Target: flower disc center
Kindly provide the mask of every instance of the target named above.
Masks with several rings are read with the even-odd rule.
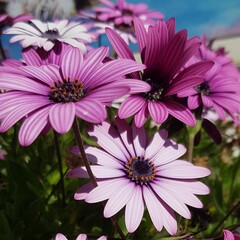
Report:
[[[125,16],[134,16],[134,15],[133,11],[132,11],[128,9],[123,9],[122,11],[122,15]]]
[[[50,31],[50,29],[43,33],[42,36],[43,38],[47,38],[53,41],[59,38],[60,34],[59,36],[59,32],[57,28],[52,29]]]
[[[152,89],[148,92],[143,93],[143,96],[146,100],[154,102],[155,101],[159,101],[163,98],[162,97],[164,90],[163,84],[156,83],[150,79],[148,79],[144,80],[151,85]]]
[[[200,94],[207,95],[207,97],[210,93],[210,89],[209,85],[207,81],[206,81],[202,83],[195,88],[197,92],[202,93]]]
[[[142,158],[144,157],[137,156],[139,157],[132,157],[125,166],[125,169],[127,174],[129,178],[137,184],[141,185],[145,184],[146,185],[151,181],[154,179],[156,172],[156,168],[152,161],[152,160]]]
[[[55,102],[59,103],[76,102],[78,101],[85,96],[85,92],[83,89],[82,83],[78,82],[78,79],[75,79],[72,83],[68,77],[68,80],[64,79],[63,81],[58,81],[54,82],[54,86],[50,86],[51,90],[51,91],[49,95],[49,99]]]

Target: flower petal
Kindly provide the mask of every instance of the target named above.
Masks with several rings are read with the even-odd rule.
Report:
[[[153,120],[156,124],[160,124],[164,122],[168,117],[168,111],[164,104],[161,102],[153,102],[149,101],[148,104],[148,109],[149,113],[151,116]]]
[[[132,132],[134,148],[137,156],[141,156],[140,157],[145,155],[145,150],[147,142],[147,136],[144,127],[138,128],[133,122],[132,128]]]
[[[127,181],[124,179],[118,178],[114,179],[113,177],[113,179],[105,181],[104,181],[90,192],[86,197],[85,200],[88,203],[95,203],[103,201],[110,198],[111,196],[116,190],[121,188],[125,185],[127,185]]]
[[[58,233],[55,238],[55,240],[68,240],[63,234],[59,233]]]
[[[196,125],[196,121],[193,115],[188,108],[182,105],[183,104],[176,103],[178,102],[168,100],[164,102],[170,115],[171,115],[177,119],[190,126],[194,126]]]
[[[99,123],[103,121],[107,116],[106,110],[102,103],[99,102],[93,99],[90,99],[86,98],[81,100],[75,104],[76,110],[76,115],[82,119],[89,122],[94,123]]]
[[[63,103],[65,104],[60,103],[58,104],[54,104],[51,108],[49,114],[49,119],[53,128],[55,129],[55,131],[61,134],[63,134],[69,131],[72,126],[74,120],[75,114],[75,104],[72,102],[68,102],[70,103]]]
[[[147,119],[149,114],[147,106],[148,106],[148,104],[146,101],[145,103],[141,109],[135,114],[134,118],[134,122],[137,127],[140,128],[143,126]]]
[[[131,156],[135,156],[135,154],[136,154],[134,149],[133,142],[132,134],[130,126],[125,122],[127,121],[122,120],[117,117],[116,119],[115,117],[115,122],[118,128],[119,133],[124,144],[126,148],[129,152]]]
[[[89,93],[88,98],[90,98],[95,99],[95,100],[100,102],[107,103],[117,99],[123,96],[128,93],[129,93],[130,88],[128,88],[128,86],[123,84],[119,82],[113,82],[99,87],[93,90]]]
[[[83,61],[83,55],[81,51],[78,48],[72,47],[69,46],[67,50],[65,52],[62,60],[61,67],[64,79],[68,79],[68,78],[72,81],[79,78],[80,73],[82,69]]]
[[[120,188],[115,189],[105,206],[104,211],[104,217],[108,218],[114,215],[124,207],[132,196],[134,192],[135,187],[135,183],[134,183],[127,181],[129,182]]]
[[[74,199],[77,200],[84,200],[88,194],[92,189],[94,189],[93,183],[92,182],[88,182],[88,183],[84,185],[80,188],[77,191],[74,195]]]
[[[143,97],[139,96],[131,95],[133,96],[128,97],[121,105],[119,109],[118,114],[119,118],[123,119],[128,118],[128,117],[133,115],[139,111],[145,104],[146,100]]]
[[[22,146],[28,146],[32,144],[44,128],[47,125],[48,121],[49,112],[50,106],[49,106],[39,110],[30,116],[26,118],[21,127],[18,135],[19,141]]]
[[[27,77],[18,75],[10,74],[2,74],[4,73],[0,74],[0,87],[1,89],[10,90],[17,90],[21,91],[30,92],[37,94],[46,95],[50,92],[50,88],[49,87],[31,79]]]
[[[177,198],[172,194],[171,195],[171,191],[169,191],[162,186],[163,187],[161,187],[154,183],[152,183],[151,186],[155,193],[168,205],[174,210],[182,216],[187,219],[189,219],[191,218],[191,214],[189,210],[181,199]]]
[[[143,216],[144,210],[144,202],[142,194],[142,190],[140,186],[138,185],[136,185],[132,196],[128,202],[127,201],[125,212],[125,222],[127,230],[131,233],[135,231],[138,227],[139,226]]]
[[[151,159],[161,150],[161,149],[164,144],[166,139],[167,139],[168,134],[167,130],[163,129],[162,129],[155,133],[154,135],[150,140],[147,147],[146,146],[145,157]]]
[[[203,167],[197,166],[195,166],[188,162],[181,160],[177,160],[173,162],[171,162],[169,163],[160,167],[157,171],[158,171],[157,174],[163,177],[174,178],[185,179],[200,178],[205,177],[211,174],[211,171],[208,169]]]
[[[104,122],[100,125],[94,126],[88,130],[89,135],[93,137],[97,142],[100,146],[113,156],[120,160],[121,161],[125,161],[131,157],[119,137],[119,135],[115,128],[108,123]]]
[[[152,191],[152,190],[147,187],[143,187],[143,194],[144,198],[149,214],[154,225],[158,231],[161,231],[163,226],[165,227],[168,232],[172,235],[175,235],[177,231],[177,223],[173,212],[169,207],[165,206],[163,202],[161,202],[159,198]]]
[[[162,147],[158,152],[157,154],[152,157],[152,161],[153,160],[155,165],[164,165],[177,159],[183,155],[186,151],[186,149],[183,145],[174,143],[172,141],[168,140],[166,140],[166,141]]]

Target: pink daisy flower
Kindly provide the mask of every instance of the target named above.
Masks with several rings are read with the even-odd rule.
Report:
[[[75,116],[92,123],[101,123],[106,117],[106,113],[105,104],[110,102],[129,92],[130,88],[136,86],[139,91],[145,91],[146,87],[142,85],[138,87],[139,80],[136,80],[134,84],[128,84],[128,79],[123,79],[124,75],[128,74],[133,71],[137,71],[146,67],[131,60],[115,60],[103,63],[102,61],[109,55],[109,49],[106,47],[99,48],[90,52],[84,57],[80,49],[69,46],[62,52],[60,66],[54,65],[42,66],[2,67],[0,70],[0,89],[7,90],[0,95],[0,117],[1,121],[0,128],[0,132],[5,132],[17,122],[23,118],[27,117],[21,127],[19,134],[19,141],[24,146],[30,145],[37,137],[47,124],[49,122],[56,131],[61,134],[66,133],[71,127],[74,120]]]
[[[134,77],[140,79],[151,86],[151,90],[142,94],[132,94],[124,101],[120,107],[118,114],[120,118],[127,118],[134,115],[134,120],[137,127],[143,126],[149,114],[157,125],[164,122],[170,115],[184,123],[191,126],[195,126],[195,119],[190,110],[185,105],[181,104],[179,99],[176,94],[184,90],[189,89],[203,82],[205,73],[209,70],[213,63],[208,61],[197,63],[182,70],[187,61],[194,55],[201,45],[199,38],[195,37],[188,39],[186,29],[175,33],[175,20],[171,19],[166,22],[159,20],[154,26],[150,26],[147,32],[139,19],[134,19],[136,34],[142,61],[146,66],[144,72],[138,72],[134,73]],[[111,29],[106,29],[107,35],[114,49],[121,59],[135,59],[132,53],[127,45],[116,32]]]
[[[60,66],[60,65],[62,58],[62,54],[66,49],[68,45],[60,42],[57,42],[51,50],[52,51],[46,51],[42,48],[39,48],[35,49],[35,47],[30,47],[22,49],[22,60],[10,59],[3,60],[1,63],[5,68],[4,67],[4,72],[8,71],[14,71],[16,70],[11,67],[15,67],[15,68],[23,66],[40,66],[38,67],[45,65],[54,64]],[[9,67],[11,68],[6,68]]]
[[[108,218],[114,215],[118,212],[125,206],[125,222],[128,232],[134,232],[138,227],[143,216],[145,205],[150,215],[152,221],[157,230],[161,231],[164,226],[171,235],[175,235],[177,231],[177,224],[174,213],[175,211],[185,218],[190,219],[192,215],[186,205],[198,208],[202,208],[202,203],[194,194],[204,195],[209,193],[209,188],[195,179],[200,178],[210,175],[210,171],[205,168],[197,166],[183,160],[175,160],[183,155],[186,151],[185,147],[167,138],[167,131],[163,129],[158,132],[149,140],[143,127],[137,128],[134,123],[131,128],[124,120],[116,118],[117,129],[106,122],[94,126],[89,130],[89,134],[95,139],[101,148],[89,146],[85,150],[89,161],[96,164],[91,166],[97,181],[98,185],[94,190],[90,182],[79,189],[75,194],[74,198],[77,200],[84,200],[89,203],[94,203],[107,200],[104,210],[104,217]],[[77,167],[69,172],[67,176],[72,177],[87,178],[88,176],[84,167]],[[77,147],[73,147],[72,152],[79,155],[79,151]]]
[[[59,233],[58,233],[55,238],[55,240],[68,240],[63,234]],[[87,235],[85,234],[81,234],[75,239],[78,240],[88,240]],[[97,240],[107,240],[107,237],[106,236],[102,236],[96,239]]]
[[[64,20],[56,22],[52,22],[44,23],[37,19],[33,19],[29,23],[19,22],[15,24],[4,32],[6,34],[14,34],[17,36],[13,36],[10,41],[11,43],[14,42],[20,41],[20,42],[24,48],[31,46],[43,47],[47,51],[51,50],[54,46],[57,41],[69,44],[82,50],[82,52],[86,52],[86,48],[85,44],[90,42],[93,40],[93,36],[87,32],[87,28],[82,24],[78,22],[68,22],[68,20]]]
[[[112,21],[115,25],[119,26],[120,25],[132,25],[132,24],[134,17],[136,17],[146,24],[151,24],[155,23],[153,19],[160,19],[165,18],[163,14],[157,11],[149,10],[147,5],[143,3],[135,4],[130,4],[123,0],[117,0],[116,3],[106,0],[100,0],[100,2],[105,5],[102,7],[94,7],[93,10],[96,14],[96,18],[101,21],[106,22]]]
[[[221,120],[225,120],[227,116],[226,114],[230,115],[234,119],[236,119],[236,114],[240,113],[240,77],[239,73],[233,65],[230,60],[226,55],[222,55],[212,51],[208,48],[206,46],[202,45],[197,54],[188,61],[187,66],[191,66],[191,64],[205,60],[210,60],[214,61],[214,64],[210,70],[205,74],[204,78],[204,82],[189,89],[184,90],[177,94],[179,98],[180,97],[188,97],[188,107],[192,110],[200,107],[207,109],[214,109],[218,115]]]
[[[100,29],[96,31],[100,34],[105,34],[105,27],[109,27],[116,30],[122,37],[129,46],[129,42],[136,43],[136,38],[134,32],[133,19],[138,18],[144,25],[146,27],[154,23],[154,19],[160,19],[165,18],[163,14],[157,11],[150,10],[147,5],[142,3],[136,4],[130,4],[123,0],[119,0],[115,3],[107,0],[99,0],[104,5],[100,7],[93,7],[91,12],[82,11],[80,12],[83,16],[91,19],[96,21],[95,26]]]

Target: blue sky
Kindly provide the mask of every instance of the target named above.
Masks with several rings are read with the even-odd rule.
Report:
[[[196,35],[200,36],[204,34],[211,36],[216,34],[220,28],[227,28],[235,23],[237,20],[240,21],[240,0],[176,0],[145,0],[140,2],[148,4],[150,9],[159,10],[164,14],[166,19],[171,17],[175,17],[177,21],[177,28],[182,29],[184,28],[188,30],[190,36]],[[127,0],[128,2],[133,3],[139,3],[139,0]]]
[[[190,37],[195,35],[202,36],[204,33],[208,37],[214,36],[223,28],[227,29],[234,25],[238,21],[240,26],[240,0],[175,0],[127,0],[127,2],[132,3],[144,3],[148,5],[150,9],[161,11],[165,15],[165,19],[175,17],[177,22],[177,29],[187,29]],[[9,37],[5,35],[4,44],[6,49],[11,49],[11,55],[15,56],[20,57],[20,46],[17,44],[11,45],[7,43]]]

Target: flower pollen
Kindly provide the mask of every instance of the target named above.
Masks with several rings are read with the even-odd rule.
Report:
[[[210,95],[210,89],[209,85],[207,81],[206,81],[202,83],[195,88],[197,92],[198,92],[204,95],[208,95],[206,96]]]
[[[134,16],[134,15],[133,11],[132,11],[128,9],[123,9],[122,11],[122,15],[125,16]]]
[[[48,38],[48,39],[53,41],[59,38],[60,34],[59,36],[59,32],[57,28],[53,28],[55,29],[50,29],[43,33],[42,36],[44,38]]]
[[[151,181],[154,179],[156,172],[156,168],[152,161],[152,160],[142,158],[144,157],[137,156],[139,157],[132,157],[125,166],[125,169],[127,174],[129,178],[137,184],[141,185],[145,184],[146,185]]]
[[[63,82],[61,81],[55,81],[54,84],[56,86],[50,86],[51,90],[50,94],[49,95],[49,99],[53,101],[58,103],[77,102],[82,98],[85,96],[85,91],[84,91],[82,86],[83,86],[81,82],[78,82],[78,79],[76,79],[72,82],[71,83],[70,78],[66,79],[64,78]]]
[[[146,100],[154,102],[155,101],[160,101],[162,99],[162,95],[164,91],[164,88],[162,84],[152,82],[151,79],[146,79],[148,80],[144,80],[148,83],[149,83],[152,87],[151,91],[143,93],[143,96]]]
[[[134,28],[133,24],[130,24],[122,23],[120,24],[114,24],[114,27],[119,30],[127,33],[134,33]]]

